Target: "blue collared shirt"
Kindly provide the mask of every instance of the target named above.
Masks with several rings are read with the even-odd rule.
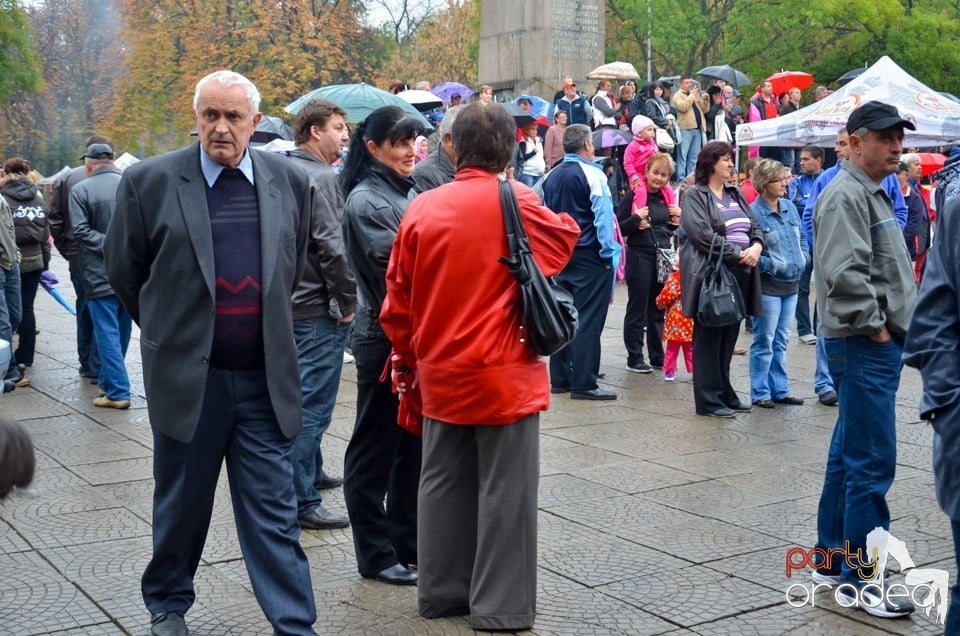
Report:
[[[225,166],[212,159],[204,150],[201,145],[200,150],[200,162],[203,175],[208,187],[213,187]],[[255,185],[252,160],[249,153],[249,149],[245,149],[244,154],[241,161],[237,167],[252,185]]]

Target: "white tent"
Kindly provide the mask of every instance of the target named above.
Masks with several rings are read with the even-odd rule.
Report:
[[[833,146],[836,135],[846,124],[849,113],[863,103],[870,101],[879,101],[895,105],[904,117],[915,123],[917,131],[905,130],[904,147],[945,145],[960,138],[960,104],[929,88],[908,74],[888,57],[884,56],[859,76],[824,99],[785,116],[769,120],[738,125],[736,132],[737,145],[758,146],[801,147],[806,145]]]

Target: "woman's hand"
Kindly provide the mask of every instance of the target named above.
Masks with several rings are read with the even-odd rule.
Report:
[[[750,267],[756,266],[759,261],[759,258],[764,248],[758,243],[754,243],[748,248],[741,251],[739,262],[741,264]]]
[[[674,205],[667,205],[668,215],[668,224],[673,226],[679,225],[681,210],[680,206]]]

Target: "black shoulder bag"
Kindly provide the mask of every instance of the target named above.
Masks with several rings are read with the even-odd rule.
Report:
[[[502,210],[510,257],[500,257],[500,262],[506,265],[517,280],[520,288],[522,318],[521,339],[529,342],[538,355],[548,356],[560,351],[573,340],[577,332],[578,316],[572,294],[551,280],[546,279],[533,257],[516,198],[510,183],[504,181],[499,184]]]
[[[709,255],[704,270],[704,278],[698,299],[697,322],[707,327],[722,327],[739,323],[746,315],[745,304],[736,279],[722,261],[722,236],[715,234],[711,243]]]

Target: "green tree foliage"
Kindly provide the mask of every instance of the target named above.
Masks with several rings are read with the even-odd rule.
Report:
[[[0,57],[0,104],[5,104],[18,92],[23,91],[34,92],[42,86],[39,58],[35,49],[33,34],[27,15],[18,0],[0,0],[0,49],[3,53]]]
[[[956,93],[960,88],[960,49],[952,45],[960,36],[960,7],[955,0],[806,0],[802,2],[783,0],[608,0],[607,58],[633,60],[640,69],[646,64],[646,38],[651,22],[654,76],[679,73],[687,76],[703,66],[728,63],[747,73],[756,82],[779,70],[803,70],[812,73],[819,83],[828,84],[850,69],[874,63],[883,54],[889,55],[907,71],[934,88]]]

